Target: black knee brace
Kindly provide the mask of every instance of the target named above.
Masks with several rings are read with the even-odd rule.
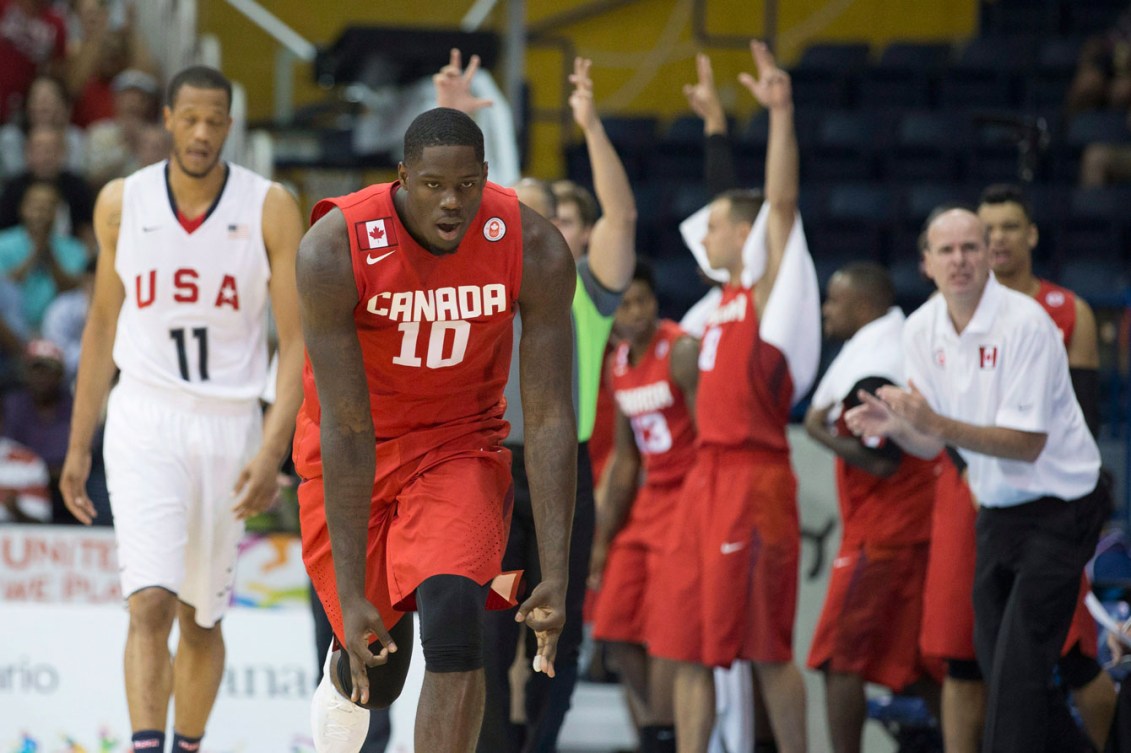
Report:
[[[984,681],[984,677],[976,660],[947,659],[947,676],[953,679],[965,681]]]
[[[483,617],[489,585],[481,586],[466,577],[453,575],[437,575],[427,579],[417,589],[417,603],[420,619],[420,635],[427,671],[439,673],[466,672],[480,669],[484,666],[483,649]]]

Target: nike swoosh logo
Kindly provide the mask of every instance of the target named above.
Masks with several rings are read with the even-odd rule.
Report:
[[[375,258],[372,256],[367,254],[366,260],[368,265],[372,265],[395,253],[395,251],[390,251]]]
[[[724,542],[720,548],[721,554],[728,555],[736,552],[740,550],[745,546],[746,542]]]
[[[146,233],[152,232],[160,229],[160,226],[143,226],[142,231]]]

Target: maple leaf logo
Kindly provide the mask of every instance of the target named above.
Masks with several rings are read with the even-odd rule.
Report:
[[[379,242],[384,238],[385,234],[383,228],[378,226],[373,228],[369,235],[374,241]]]

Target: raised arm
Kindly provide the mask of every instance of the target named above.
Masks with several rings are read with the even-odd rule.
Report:
[[[765,199],[769,206],[767,234],[767,256],[765,273],[756,285],[756,296],[761,310],[774,284],[796,216],[799,191],[799,156],[794,124],[794,114],[790,78],[785,71],[777,67],[774,56],[763,42],[753,40],[750,45],[757,71],[757,78],[747,73],[739,74],[739,80],[769,112],[769,132],[765,173]]]
[[[263,442],[258,453],[241,472],[235,487],[238,495],[234,510],[238,518],[245,519],[266,509],[273,503],[277,486],[277,473],[290,448],[296,414],[302,398],[303,345],[295,277],[296,254],[303,232],[303,222],[296,201],[283,186],[274,183],[268,191],[263,210],[262,230],[271,270],[269,293],[278,336],[278,365],[276,381],[276,399],[265,417]]]
[[[471,82],[480,65],[479,55],[472,55],[465,71],[462,66],[460,49],[451,48],[449,63],[432,77],[436,93],[436,106],[456,109],[470,115],[483,108],[493,105],[492,100],[474,96],[471,92]]]
[[[637,214],[634,195],[623,165],[607,135],[597,114],[593,98],[593,86],[589,74],[591,60],[576,58],[570,80],[574,87],[569,99],[574,118],[585,136],[594,182],[594,190],[602,213],[592,230],[589,242],[589,266],[597,281],[606,289],[612,291],[623,291],[629,284],[635,264],[635,233]]]
[[[353,686],[351,700],[365,705],[369,695],[367,668],[383,661],[386,652],[396,650],[376,608],[366,600],[364,588],[370,503],[375,472],[375,444],[368,389],[353,313],[358,301],[344,216],[336,208],[319,220],[304,237],[298,249],[296,275],[301,325],[314,375],[321,410],[320,431],[325,507]],[[374,633],[385,648],[375,658],[368,648],[368,633]]]
[[[126,294],[115,268],[116,248],[121,223],[123,180],[115,180],[105,186],[99,194],[94,213],[94,222],[100,250],[97,262],[95,281],[87,321],[83,332],[67,452],[60,478],[60,489],[67,507],[77,520],[89,526],[96,514],[85,488],[90,469],[92,438],[99,423],[116,369],[112,354],[119,314]]]
[[[520,387],[524,418],[525,460],[529,480],[542,575],[542,581],[520,607],[516,619],[526,622],[535,632],[539,644],[533,667],[553,677],[557,643],[565,618],[565,596],[568,579],[569,542],[576,489],[577,433],[571,386],[573,340],[570,312],[576,277],[572,254],[555,226],[526,206],[521,206],[524,253],[523,280],[518,302],[523,323],[520,345]]]
[[[714,196],[739,186],[734,164],[733,154],[727,132],[727,120],[714,80],[711,62],[707,55],[700,53],[696,55],[697,83],[684,85],[683,92],[691,109],[704,120],[705,152],[705,182],[710,195]]]

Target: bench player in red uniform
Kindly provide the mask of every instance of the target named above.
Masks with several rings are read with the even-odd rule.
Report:
[[[540,544],[542,579],[517,613],[538,635],[534,669],[553,676],[556,644],[563,624],[577,431],[570,396],[572,257],[559,232],[546,220],[518,202],[513,192],[488,182],[481,131],[467,115],[441,107],[420,115],[408,128],[397,181],[318,203],[298,256],[298,281],[308,358],[295,443],[305,562],[337,637],[312,707],[315,744],[319,753],[356,753],[365,737],[369,707],[387,706],[399,695],[409,666],[411,627],[403,613],[417,608],[426,669],[415,731],[416,750],[468,753],[475,747],[484,705],[483,618],[501,562],[511,511],[510,456],[501,443],[507,432],[502,394],[511,356],[513,316],[522,310],[522,388],[530,481]]]
[[[610,380],[616,407],[614,448],[609,464],[606,489],[598,514],[597,533],[591,560],[591,583],[599,588],[594,617],[594,638],[610,643],[610,661],[624,682],[641,724],[641,753],[675,751],[672,700],[673,663],[651,658],[647,651],[648,634],[658,600],[668,598],[665,584],[656,577],[664,543],[674,530],[673,517],[683,480],[695,457],[694,411],[698,374],[698,342],[672,321],[659,319],[652,269],[638,261],[632,280],[617,311],[615,328],[622,338],[611,359]],[[644,484],[638,483],[643,468]]]

